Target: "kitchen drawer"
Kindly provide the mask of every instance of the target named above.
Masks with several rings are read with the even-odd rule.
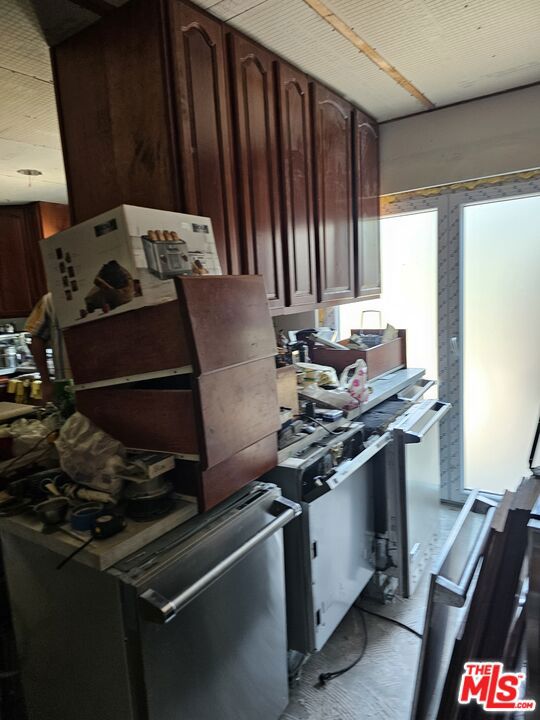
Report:
[[[248,483],[261,477],[277,465],[277,437],[274,432],[231,456],[214,467],[203,469],[200,463],[180,460],[177,464],[178,473],[174,485],[177,492],[198,498],[200,512],[205,512],[221,502]]]
[[[196,430],[197,426],[194,398],[192,390],[170,389],[142,389],[130,384],[86,390],[76,393],[76,402],[77,410],[89,418],[101,429],[123,443],[125,447],[176,453],[196,459],[199,457],[199,443]]]
[[[278,430],[280,426],[277,399],[274,358],[268,358],[206,374],[192,379],[187,375],[135,383],[82,390],[76,393],[77,409],[105,431],[128,447],[181,454],[191,459],[200,459],[204,468],[214,467],[236,453]]]
[[[186,338],[186,330],[177,300],[151,306],[71,327],[64,330],[65,343],[75,384],[87,384],[182,368],[189,372],[191,368],[191,355]]]
[[[258,276],[207,276],[199,278],[176,278],[177,300],[143,308],[71,327],[63,332],[73,375],[76,385],[107,382],[152,373],[164,376],[178,370],[199,375],[235,365],[274,356],[276,351],[273,327],[267,306],[263,280]]]

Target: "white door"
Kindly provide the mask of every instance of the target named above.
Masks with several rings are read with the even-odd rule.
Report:
[[[523,476],[528,473],[528,460],[540,408],[540,196],[528,196],[474,204],[464,205],[462,215],[462,428],[463,485],[465,489],[479,489],[495,493],[515,488]]]

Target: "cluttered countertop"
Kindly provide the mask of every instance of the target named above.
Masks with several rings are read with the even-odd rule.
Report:
[[[0,403],[0,421],[11,421],[9,437],[5,429],[0,436],[4,458],[9,444],[15,453],[13,458],[0,460],[0,476],[9,480],[4,491],[0,491],[0,528],[55,552],[61,557],[70,557],[85,565],[104,570],[197,514],[196,499],[178,495],[174,492],[175,456],[165,454],[126,452],[121,445],[103,433],[80,414],[75,413],[64,422],[58,411],[10,403]],[[25,462],[34,471],[25,472]]]
[[[271,323],[263,280],[257,276],[222,276],[210,223],[205,218],[128,206],[122,206],[41,242],[45,267],[75,384],[65,388],[61,404],[13,420],[9,428],[0,428],[0,479],[5,481],[0,503],[4,529],[16,532],[65,556],[79,548],[78,560],[102,569],[198,512],[205,513],[277,466],[284,452],[293,452],[351,421],[421,378],[423,370],[406,368],[405,331],[390,326],[379,330],[353,330],[349,339],[338,343],[310,328],[280,342]],[[14,351],[26,352],[28,337],[23,334],[5,339],[5,363],[13,366]],[[154,254],[167,240],[181,266],[164,267]],[[157,453],[172,465],[161,475],[150,475],[148,453]],[[87,527],[80,527],[79,514],[93,504],[99,511]],[[102,515],[107,517],[106,538],[94,536]],[[101,264],[102,256],[126,258],[121,266],[116,260]],[[288,392],[282,397],[280,374]],[[74,279],[66,291],[66,274]],[[95,226],[105,231],[96,238]]]

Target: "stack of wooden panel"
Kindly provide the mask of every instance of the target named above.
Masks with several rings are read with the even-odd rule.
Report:
[[[275,365],[275,339],[262,278],[258,276],[206,276],[199,278],[188,277],[175,280],[178,300],[129,312],[68,328],[64,334],[75,382],[77,409],[127,447],[175,453],[183,461],[183,472],[190,491],[196,491],[201,510],[207,510],[274,466],[277,461],[276,432],[279,426]]]
[[[507,671],[513,668],[506,664],[517,654],[508,650],[514,642],[511,634],[515,629],[515,618],[521,615],[516,607],[522,570],[527,546],[527,525],[534,505],[540,493],[540,479],[532,476],[523,480],[515,492],[506,491],[494,516],[476,585],[467,616],[455,643],[438,713],[437,720],[476,720],[484,717],[484,710],[479,705],[461,706],[456,702],[464,664],[469,661],[505,661]]]

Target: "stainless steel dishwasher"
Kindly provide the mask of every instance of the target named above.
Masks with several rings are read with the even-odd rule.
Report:
[[[285,556],[288,640],[290,650],[305,655],[321,650],[374,573],[373,499],[374,467],[370,462],[392,439],[389,432],[365,446],[362,423],[344,421],[342,425],[301,449],[290,448],[290,455],[265,476],[280,486],[285,496],[301,504],[303,514],[285,529]]]
[[[392,544],[397,550],[394,567],[388,570],[389,574],[395,573],[399,581],[399,589],[403,597],[409,597],[414,591],[432,553],[432,546],[436,538],[439,524],[440,482],[439,423],[451,408],[451,404],[435,400],[420,400],[412,404],[388,429],[392,434],[393,441],[387,448],[385,475],[387,497],[388,533]]]
[[[221,506],[182,525],[103,573],[73,561],[56,571],[59,556],[35,544],[4,532],[2,538],[29,719],[133,720],[278,720],[288,702],[286,627],[282,528],[300,512],[300,506],[281,497],[281,491],[274,484],[254,483]]]

